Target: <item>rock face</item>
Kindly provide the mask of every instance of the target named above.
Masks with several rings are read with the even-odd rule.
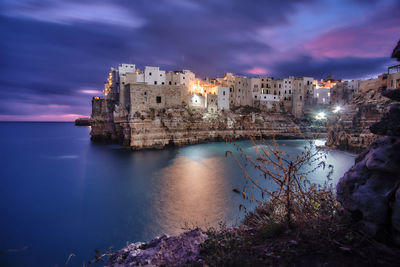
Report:
[[[278,137],[287,138],[300,138],[300,133],[299,127],[294,122],[294,117],[290,115],[286,115],[278,113],[246,112],[242,110],[234,111],[220,111],[217,113],[212,113],[186,108],[170,108],[162,110],[152,110],[137,112],[130,118],[124,116],[118,117],[115,112],[113,118],[97,116],[92,116],[92,129],[91,134],[92,140],[108,140],[121,143],[126,147],[136,150],[150,148],[156,148],[160,149],[170,145],[174,145],[178,146],[209,141],[221,141],[229,139],[243,139],[253,137],[269,137],[274,135]]]
[[[391,242],[400,246],[400,155],[399,104],[393,104],[390,108],[389,113],[379,122],[371,126],[371,131],[374,133],[387,136],[376,140],[361,153],[356,159],[355,164],[339,181],[337,188],[337,199],[363,226],[365,231],[381,240]],[[393,92],[383,94],[392,97],[395,101],[400,89],[395,89]]]
[[[370,125],[379,121],[387,113],[391,100],[381,95],[377,85],[360,93],[342,108],[343,112],[338,113],[337,115],[329,119],[327,126],[327,145],[331,147],[357,152],[359,152],[370,144],[379,137],[379,136],[371,132],[369,128]]]
[[[106,266],[114,267],[121,266],[184,266],[187,261],[196,261],[199,251],[199,245],[209,238],[198,229],[196,229],[191,231],[185,232],[177,236],[169,237],[163,236],[146,243],[139,242],[130,244],[126,247],[116,252],[110,257]]]
[[[79,118],[75,120],[75,125],[78,126],[90,126],[90,118]]]

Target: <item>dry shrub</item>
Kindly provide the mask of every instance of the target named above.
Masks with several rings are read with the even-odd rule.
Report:
[[[251,143],[255,149],[256,155],[252,156],[245,152],[240,146],[235,143],[235,147],[239,152],[240,158],[230,151],[227,151],[226,155],[231,155],[241,169],[246,181],[245,186],[241,189],[234,189],[233,191],[242,195],[243,199],[248,201],[257,203],[257,208],[252,212],[246,211],[247,215],[245,221],[245,223],[254,227],[257,225],[283,225],[287,228],[293,229],[295,227],[302,230],[302,226],[310,227],[310,224],[317,224],[322,221],[328,221],[332,219],[336,211],[338,206],[335,200],[330,183],[333,170],[333,166],[326,164],[327,151],[317,147],[313,140],[307,140],[300,154],[292,155],[280,149],[278,144],[275,139],[268,141],[261,139],[262,140],[251,139]],[[324,169],[329,168],[325,183],[323,185],[311,183],[308,177],[313,172],[320,168]],[[257,170],[257,178],[249,174],[249,168]],[[259,179],[265,179],[268,185],[262,186]],[[262,198],[256,198],[259,194]],[[242,204],[239,208],[245,208]]]

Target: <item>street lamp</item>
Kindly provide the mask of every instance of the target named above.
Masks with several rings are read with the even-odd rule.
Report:
[[[326,119],[326,114],[324,112],[320,112],[314,117],[318,120],[321,120]]]
[[[337,106],[336,106],[333,111],[334,113],[338,113],[342,108],[343,107]]]

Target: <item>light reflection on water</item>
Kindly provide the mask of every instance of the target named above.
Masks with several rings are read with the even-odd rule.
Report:
[[[244,179],[240,169],[231,157],[225,157],[225,150],[235,151],[233,144],[217,143],[202,144],[158,151],[143,151],[133,152],[120,150],[114,145],[96,145],[89,141],[89,129],[85,127],[75,127],[71,124],[33,124],[25,123],[9,124],[0,124],[1,167],[0,172],[0,212],[3,216],[0,222],[0,251],[28,246],[28,249],[21,254],[0,254],[0,266],[47,266],[62,265],[70,253],[77,255],[71,259],[71,266],[81,266],[83,261],[91,258],[95,248],[105,249],[111,246],[119,248],[125,245],[127,241],[139,241],[148,240],[157,235],[180,233],[184,225],[214,226],[222,220],[232,224],[238,222],[243,215],[238,208],[239,204],[245,204],[239,195],[232,192],[232,188],[243,188]],[[334,182],[353,164],[354,155],[339,151],[331,151],[328,157],[328,163],[335,166]],[[279,141],[281,149],[291,153],[301,153],[305,142],[301,140]],[[328,170],[318,170],[309,177],[316,182],[323,182]],[[254,154],[254,149],[248,141],[237,142],[247,154]],[[250,175],[256,175],[255,171],[249,170]]]

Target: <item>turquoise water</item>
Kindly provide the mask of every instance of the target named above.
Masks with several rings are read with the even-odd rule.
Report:
[[[120,248],[131,242],[147,240],[161,234],[177,234],[187,225],[216,226],[221,220],[235,225],[243,215],[238,208],[239,204],[244,203],[239,195],[232,192],[232,188],[240,188],[245,184],[240,169],[231,157],[225,158],[225,150],[236,150],[232,144],[218,143],[201,144],[165,150],[125,151],[114,145],[98,145],[89,141],[89,127],[76,127],[71,123],[0,123],[0,266],[63,266],[69,255],[75,253],[68,266],[79,266],[93,258],[95,249]],[[339,151],[331,151],[328,156],[328,162],[335,166],[334,182],[354,163],[354,155]],[[301,152],[306,141],[300,140],[279,141],[283,149],[293,154]],[[255,153],[249,141],[240,141],[239,145],[248,153]],[[326,171],[318,171],[310,177],[317,182],[323,182]]]

